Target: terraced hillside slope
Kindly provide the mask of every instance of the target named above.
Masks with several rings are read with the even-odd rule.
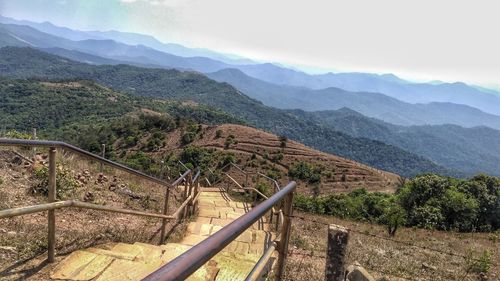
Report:
[[[147,153],[156,158],[165,158],[174,151],[178,154],[182,154],[188,147],[199,147],[218,151],[228,155],[234,156],[233,161],[247,172],[258,171],[264,174],[277,179],[278,183],[285,184],[290,180],[289,173],[290,168],[300,163],[311,163],[322,177],[319,182],[312,184],[305,179],[291,178],[298,181],[298,191],[305,194],[328,194],[334,192],[344,192],[363,187],[370,191],[393,192],[398,184],[399,176],[395,174],[376,169],[354,161],[337,156],[321,152],[294,141],[247,126],[230,124],[221,124],[223,125],[203,126],[194,136],[192,142],[185,144],[183,138],[185,131],[181,128],[166,134],[163,140],[164,146],[153,152]],[[116,154],[126,153],[130,155],[146,146],[150,135],[143,138],[137,145],[124,151],[119,148],[123,140],[118,140],[115,144]],[[245,184],[245,175],[233,167],[226,172],[240,184]],[[248,180],[257,183],[259,179],[255,176]],[[261,181],[273,186],[270,182],[261,177]]]

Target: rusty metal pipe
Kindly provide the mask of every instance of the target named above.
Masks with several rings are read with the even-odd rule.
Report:
[[[140,216],[151,217],[166,219],[172,219],[175,217],[161,214],[158,214],[138,211],[126,209],[117,208],[94,204],[77,201],[72,201],[72,207],[76,207],[80,208],[98,210],[118,213],[127,214]]]
[[[183,211],[186,206],[190,201],[192,198],[192,196],[189,196],[181,205],[177,210],[172,216],[172,218],[174,218],[178,220],[180,215]]]
[[[245,214],[193,247],[167,264],[163,266],[143,279],[147,281],[163,281],[184,280],[207,262],[214,256],[224,248],[269,211],[275,204],[294,191],[296,183],[291,181],[287,186],[277,193],[261,203]]]
[[[265,252],[257,262],[252,270],[246,278],[245,281],[253,281],[260,280],[261,276],[274,252],[277,246],[275,242],[272,242],[268,249]]]
[[[170,216],[159,214],[138,211],[118,208],[111,207],[89,203],[82,202],[71,200],[61,201],[56,202],[24,207],[14,208],[0,211],[0,219],[41,212],[57,209],[69,207],[73,207],[87,209],[91,209],[112,212],[119,213],[142,216],[159,218],[166,219],[174,219],[174,216]]]
[[[50,210],[58,209],[66,207],[70,207],[72,205],[72,201],[70,200],[66,200],[68,201],[60,201],[52,203],[49,203],[31,206],[14,208],[4,210],[0,210],[0,219],[13,217],[30,214],[34,213],[38,213]]]
[[[84,150],[64,142],[56,141],[33,140],[15,139],[10,139],[0,138],[0,146],[17,146],[40,147],[51,147],[60,148],[64,149],[69,150],[79,155],[96,161],[110,166],[117,169],[130,173],[134,175],[154,182],[163,185],[167,186],[171,185],[167,182],[139,171],[130,168],[126,166],[107,159]]]
[[[186,172],[185,172],[178,178],[172,183],[171,182],[170,187],[175,187],[180,184],[180,182],[186,178],[191,172],[192,171],[188,169]]]

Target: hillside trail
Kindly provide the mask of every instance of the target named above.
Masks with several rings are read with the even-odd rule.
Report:
[[[114,281],[135,280],[140,280],[183,253],[247,212],[251,209],[250,204],[232,199],[223,189],[212,188],[201,188],[198,204],[199,208],[197,217],[188,224],[186,233],[180,242],[161,245],[146,244],[137,242],[133,244],[119,243],[111,243],[76,251],[70,254],[59,263],[50,274],[51,280],[110,280]],[[275,234],[270,230],[270,225],[264,216],[257,222],[244,232],[224,249],[187,279],[192,281],[205,280],[244,280],[264,252],[267,245],[275,238]]]

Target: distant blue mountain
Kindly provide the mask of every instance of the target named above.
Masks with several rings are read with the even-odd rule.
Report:
[[[153,37],[139,34],[112,31],[106,32],[83,32],[55,26],[49,23],[36,23],[20,21],[35,27],[28,30],[28,26],[3,24],[10,35],[0,39],[0,44],[16,46],[29,46],[43,48],[61,48],[83,52],[109,59],[122,61],[126,63],[199,71],[205,73],[214,72],[228,68],[236,68],[251,77],[277,85],[302,87],[317,90],[334,87],[353,92],[380,93],[408,103],[452,103],[470,106],[491,114],[500,115],[500,96],[494,90],[485,90],[479,87],[467,85],[463,83],[410,83],[392,74],[346,73],[333,73],[314,75],[268,63],[260,64],[230,64],[212,57],[222,58],[220,54],[210,56],[203,50],[186,48],[180,45],[161,43]],[[413,122],[403,118],[399,124],[422,124]],[[17,22],[8,18],[0,18],[0,22]],[[40,28],[52,34],[60,34],[61,37],[41,32]],[[61,36],[76,39],[87,38],[79,41],[66,39]],[[183,57],[190,55],[201,55],[193,57]],[[440,120],[429,124],[441,123]],[[475,124],[476,120],[470,123]]]
[[[364,115],[382,120],[389,123],[406,126],[413,125],[426,125],[455,124],[466,127],[483,126],[500,129],[500,116],[486,113],[469,106],[450,103],[436,102],[424,104],[410,104],[382,94],[365,92],[352,92],[337,88],[329,88],[314,90],[308,88],[284,85],[279,85],[263,81],[249,76],[237,69],[224,69],[207,75],[216,81],[229,83],[244,93],[253,98],[261,101],[266,105],[284,109],[302,109],[308,111],[337,110],[345,107],[359,112]],[[387,76],[383,79],[397,81],[397,78]]]
[[[203,48],[188,48],[179,44],[171,43],[164,43],[151,36],[135,33],[115,31],[83,31],[75,30],[64,27],[60,27],[48,22],[39,23],[25,20],[18,20],[6,17],[0,15],[0,23],[22,25],[29,26],[42,32],[74,41],[89,40],[105,40],[109,39],[117,42],[135,46],[136,45],[141,45],[174,55],[185,57],[204,57],[213,59],[230,64],[254,64],[254,61],[233,55],[219,53]]]
[[[471,106],[492,114],[500,115],[500,97],[488,91],[484,91],[474,86],[470,86],[464,83],[411,83],[398,78],[393,75],[381,75],[362,73],[332,73],[317,75],[311,75],[301,72],[284,68],[271,64],[257,65],[238,66],[238,68],[248,75],[261,80],[272,83],[282,85],[305,87],[312,89],[324,89],[330,87],[334,87],[356,92],[365,92],[382,93],[405,102],[414,103],[445,102],[467,105]]]

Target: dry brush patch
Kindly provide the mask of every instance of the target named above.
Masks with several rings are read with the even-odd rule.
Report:
[[[351,265],[356,261],[360,263],[376,278],[380,280],[497,280],[500,276],[500,246],[497,238],[500,233],[466,233],[448,232],[411,228],[404,228],[399,230],[395,238],[390,238],[383,226],[337,219],[337,218],[299,213],[295,215],[307,218],[302,220],[294,217],[290,245],[290,257],[287,263],[287,280],[323,280],[326,249],[327,224],[331,223],[341,225],[351,229],[348,254],[348,261]],[[489,251],[492,255],[490,270],[484,275],[470,271],[471,262],[463,257],[472,254],[474,258],[480,258],[484,251]]]
[[[77,187],[66,195],[64,199],[71,199],[122,208],[159,213],[162,209],[165,189],[164,187],[106,167],[103,174],[99,174],[99,165],[77,157],[63,153],[58,153],[59,169],[68,170],[66,175],[77,182]],[[64,255],[78,249],[114,242],[132,243],[137,241],[154,244],[158,242],[161,219],[83,209],[70,208],[56,210],[56,251],[59,259]],[[51,269],[42,266],[46,257],[47,243],[47,213],[44,212],[0,220],[0,279],[23,279],[35,273],[39,279]],[[8,151],[0,151],[0,174],[4,182],[0,187],[0,209],[4,209],[43,203],[47,201],[45,196],[31,193],[32,188],[38,180],[34,177],[34,170],[31,166],[13,161],[15,155]],[[180,204],[180,189],[171,193],[169,213],[173,213]],[[171,233],[170,240],[182,236],[182,225]],[[171,222],[168,229],[174,226]]]

